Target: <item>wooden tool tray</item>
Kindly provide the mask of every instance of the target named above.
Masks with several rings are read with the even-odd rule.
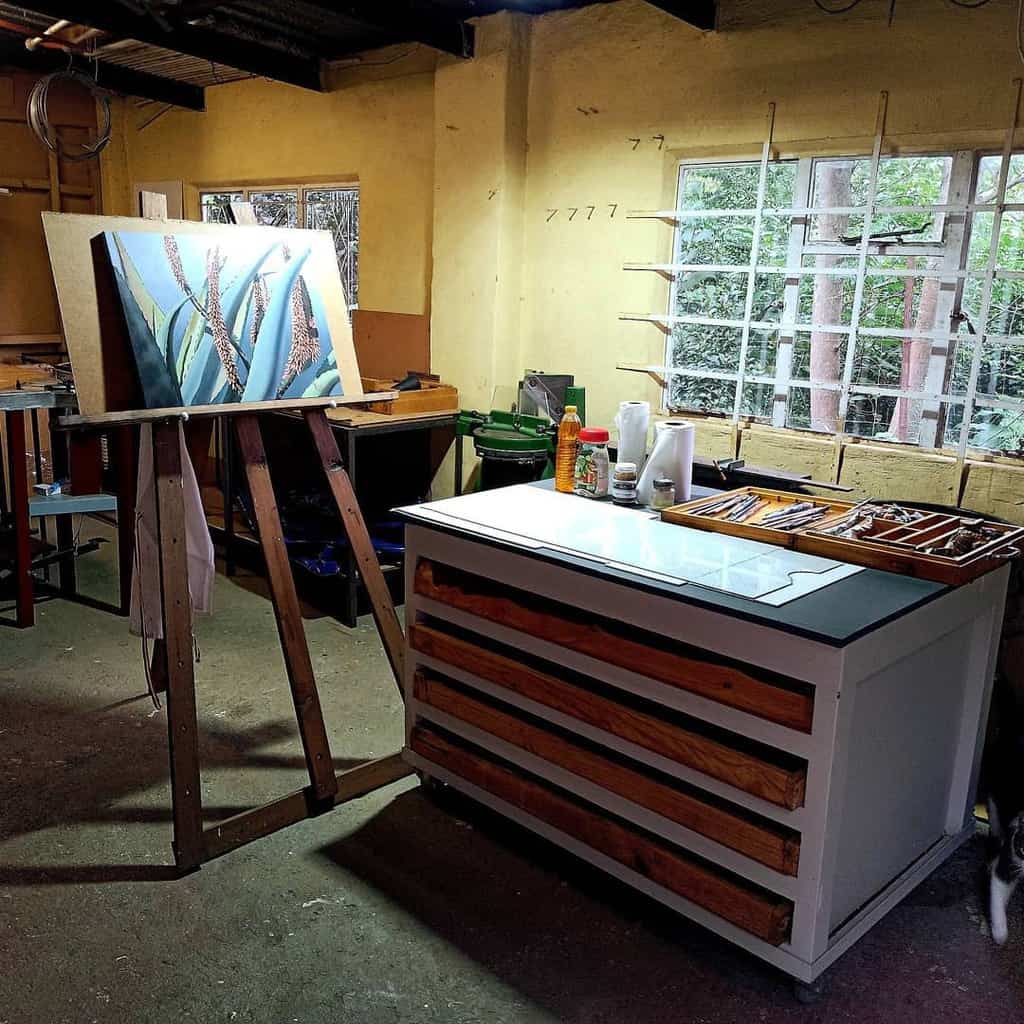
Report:
[[[1024,541],[1024,528],[1007,525],[964,514],[929,512],[910,524],[876,514],[869,531],[853,539],[831,535],[824,531],[845,519],[859,504],[749,487],[728,492],[716,498],[704,498],[662,510],[662,521],[777,545],[814,555],[956,586],[969,582],[1016,556]],[[958,556],[925,552],[924,547],[937,546],[964,522],[978,522],[997,534],[984,544]],[[695,512],[719,500],[738,495],[756,496],[767,503],[744,522],[726,520],[729,509],[715,515],[699,515]],[[829,509],[826,515],[815,522],[785,530],[762,524],[767,517],[802,502],[812,502],[816,507]],[[877,505],[896,504],[889,502],[870,502]]]

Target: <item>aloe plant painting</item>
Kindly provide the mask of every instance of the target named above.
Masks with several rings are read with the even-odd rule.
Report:
[[[312,249],[267,236],[255,247],[250,236],[233,235],[228,229],[218,234],[167,234],[143,232],[109,232],[104,234],[147,408],[157,408],[333,396],[343,392],[323,299],[304,271]]]

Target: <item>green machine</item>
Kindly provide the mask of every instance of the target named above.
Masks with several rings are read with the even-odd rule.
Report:
[[[462,493],[463,465],[463,438],[472,437],[475,452],[480,461],[479,473],[475,475],[469,490],[488,490],[510,485],[532,482],[553,477],[558,425],[566,405],[576,405],[581,421],[585,422],[585,388],[568,385],[564,389],[564,399],[561,395],[545,404],[551,415],[494,409],[487,413],[475,411],[461,411],[456,425],[455,480],[456,494]],[[533,403],[520,401],[521,406]],[[533,374],[534,380],[543,375]],[[525,395],[521,384],[520,395]]]

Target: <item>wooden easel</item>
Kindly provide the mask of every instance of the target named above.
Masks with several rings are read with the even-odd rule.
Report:
[[[167,699],[175,863],[183,872],[247,843],[401,779],[413,771],[397,752],[336,774],[303,625],[300,607],[269,473],[258,414],[252,406],[219,406],[185,410],[171,416],[164,411],[68,417],[61,424],[72,429],[117,423],[151,422],[164,639],[154,651],[154,679]],[[238,438],[242,462],[250,492],[284,659],[309,776],[309,785],[264,805],[238,814],[211,827],[203,828],[191,605],[188,582],[179,419],[217,415],[229,416]],[[384,649],[401,691],[404,636],[325,409],[368,400],[364,395],[312,401],[267,403],[276,411],[301,409],[358,564]]]
[[[299,411],[303,414],[357,563],[386,654],[401,693],[404,640],[402,630],[351,483],[325,412],[328,408],[396,398],[394,391],[380,395],[252,402],[241,406],[218,405],[66,417],[60,424],[71,429],[152,424],[163,637],[154,647],[153,677],[157,690],[166,691],[173,818],[173,848],[176,866],[184,873],[217,856],[405,777],[413,771],[397,752],[336,774],[262,438],[259,412]],[[285,664],[310,781],[306,787],[204,829],[203,825],[190,591],[188,582],[180,420],[226,416],[234,425],[250,492]],[[142,193],[143,216],[155,220],[166,219],[166,196]]]

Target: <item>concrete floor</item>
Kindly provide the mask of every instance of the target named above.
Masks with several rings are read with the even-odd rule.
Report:
[[[988,939],[979,896],[984,857],[980,842],[968,846],[832,968],[828,998],[814,1007],[797,1004],[783,976],[545,845],[464,805],[442,810],[408,780],[235,852],[178,881],[170,878],[165,712],[154,710],[145,692],[139,646],[120,618],[64,601],[41,603],[34,631],[0,628],[0,1024],[177,1021],[327,1024],[473,1024],[575,1022],[590,1024],[768,1024],[824,1022],[1010,1024],[1024,1020],[1024,897],[1013,907],[1011,943],[1001,950]],[[199,683],[206,808],[211,821],[304,784],[304,773],[270,607],[256,578],[218,578],[215,616],[199,622]],[[306,625],[338,763],[391,753],[401,742],[401,706],[369,619],[352,632],[311,612]],[[83,590],[112,597],[111,547],[82,561]]]

